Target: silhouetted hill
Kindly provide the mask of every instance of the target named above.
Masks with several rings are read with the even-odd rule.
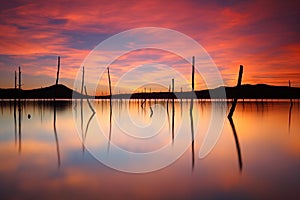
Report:
[[[285,86],[273,86],[264,84],[260,84],[254,85],[246,84],[241,86],[239,94],[239,99],[287,99],[291,98],[296,99],[300,99],[300,88],[297,88]],[[12,99],[16,98],[31,99],[69,99],[73,98],[73,90],[63,85],[60,84],[47,87],[30,90],[21,90],[21,91],[13,89],[0,89],[0,99]],[[113,95],[112,98],[135,99],[166,99],[179,98],[187,99],[191,98],[196,97],[200,99],[210,99],[210,92],[215,94],[216,98],[223,98],[220,96],[218,97],[218,91],[224,89],[224,86],[210,90],[195,91],[195,94],[188,92],[177,92],[173,93],[165,92],[140,93],[128,94],[123,94]],[[236,87],[225,87],[226,95],[228,99],[234,98],[236,91]],[[105,99],[109,98],[109,96],[96,96],[95,99]],[[81,94],[77,92],[74,92],[76,98],[81,98]]]
[[[273,86],[264,84],[260,84],[254,85],[246,84],[241,86],[241,88],[239,92],[239,96],[240,98],[249,99],[288,99],[292,98],[295,99],[299,99],[300,97],[300,88],[291,87],[285,86]],[[235,87],[225,87],[227,98],[233,98],[235,94]]]
[[[59,85],[54,85],[47,87],[29,90],[24,90],[6,89],[0,89],[0,98],[5,99],[21,98],[24,99],[54,99],[52,98],[61,99],[71,99],[73,95],[73,90],[61,84],[57,84]],[[74,92],[75,96],[79,98],[81,97],[80,93]]]
[[[264,84],[260,84],[254,85],[246,84],[241,86],[238,97],[241,99],[289,99],[291,98],[296,99],[300,99],[300,88],[297,88],[285,86],[273,86]],[[235,97],[236,93],[236,87],[226,87],[222,86],[214,89],[208,90],[195,91],[195,93],[187,92],[179,92],[171,93],[167,92],[151,93],[136,93],[131,95],[127,94],[114,95],[113,98],[120,98],[129,99],[127,98],[136,99],[170,99],[174,98],[181,99],[187,99],[195,97],[195,94],[198,99],[210,99],[210,93],[214,94],[214,97],[219,98],[223,98],[219,92],[225,88],[226,95],[227,99],[231,99]],[[108,98],[106,97],[97,97],[100,98]]]

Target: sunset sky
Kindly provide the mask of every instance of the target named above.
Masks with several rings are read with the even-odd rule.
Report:
[[[118,33],[132,28],[149,27],[160,27],[176,30],[194,39],[205,48],[217,66],[224,80],[224,84],[230,86],[235,85],[239,66],[242,63],[245,67],[243,83],[257,84],[262,83],[277,85],[287,85],[290,79],[293,86],[300,87],[300,28],[299,24],[300,14],[300,1],[224,1],[220,0],[204,1],[189,0],[183,1],[105,1],[93,0],[87,1],[77,0],[61,1],[57,0],[43,1],[12,0],[0,2],[0,88],[9,88],[14,87],[14,72],[20,64],[22,68],[24,89],[44,87],[54,84],[56,76],[57,56],[61,56],[61,66],[60,83],[72,88],[75,77],[85,57],[102,41]],[[191,70],[189,66],[176,68],[176,63],[183,64],[179,57],[175,63],[173,54],[166,52],[151,50],[140,50],[123,56],[110,67],[114,86],[125,72],[139,65],[149,63],[171,63],[189,82]],[[106,79],[103,79],[100,91],[107,92]],[[197,84],[195,89],[201,89],[201,85]],[[200,82],[200,74],[195,78]],[[184,89],[188,89],[185,85],[181,85]],[[157,69],[163,68],[161,64]],[[147,72],[145,65],[143,71]],[[155,78],[151,81],[155,82]]]

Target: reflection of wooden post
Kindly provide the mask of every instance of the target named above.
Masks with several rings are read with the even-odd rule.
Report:
[[[21,126],[21,111],[22,113],[21,107],[21,103],[19,98],[18,103],[18,130],[19,134],[18,132],[19,136],[19,146],[18,150],[20,154],[21,153],[22,145],[22,141]]]
[[[54,113],[53,111],[54,116],[53,121],[53,125],[55,140],[56,146],[57,156],[58,168],[59,168],[61,164],[60,151],[59,146],[59,142],[57,133],[56,124],[56,102],[54,98]]]
[[[58,85],[59,76],[60,66],[60,56],[58,56],[58,61],[57,72],[56,85]]]
[[[194,150],[194,132],[193,117],[193,98],[191,98],[190,110],[190,114],[191,128],[192,144],[192,171],[194,168],[195,161]]]
[[[240,88],[242,79],[243,69],[243,65],[240,65],[238,80],[237,87],[236,85],[235,91],[235,95],[234,100],[232,106],[228,115],[228,118],[232,118],[235,108],[237,103],[238,95]]]
[[[241,151],[238,138],[237,133],[235,128],[234,123],[232,119],[233,118],[229,118],[229,120],[233,133],[235,141],[237,153],[238,154],[239,168],[241,172],[242,170],[242,166],[243,166],[242,162],[242,158]]]
[[[92,106],[89,100],[89,95],[88,97],[86,86],[84,86],[85,93],[87,100],[87,102],[92,112],[95,113],[95,111]]]
[[[174,95],[173,97],[174,93],[174,79],[172,79],[172,142],[174,142],[174,119],[175,115],[174,100]]]
[[[195,62],[195,58],[193,55],[192,60],[192,91],[194,91],[194,70]]]
[[[15,145],[17,145],[17,128],[16,113],[16,100],[14,100],[14,127],[15,141]]]

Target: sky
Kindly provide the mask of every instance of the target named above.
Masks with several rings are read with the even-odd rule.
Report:
[[[200,44],[210,56],[219,71],[226,86],[235,86],[240,64],[244,66],[243,84],[255,84],[288,85],[289,79],[294,87],[300,87],[300,28],[299,24],[300,12],[300,1],[235,1],[209,0],[159,1],[152,0],[138,1],[93,0],[87,1],[77,0],[61,1],[57,0],[45,1],[12,0],[0,2],[0,88],[14,88],[14,72],[20,65],[22,72],[22,88],[27,89],[45,87],[55,83],[57,66],[57,56],[61,57],[60,83],[74,89],[74,81],[85,59],[98,44],[121,32],[136,28],[151,27],[165,28],[177,31],[186,35]],[[126,80],[118,90],[120,92],[127,92],[126,88],[136,89],[146,87],[141,84],[143,78],[148,77],[150,86],[163,79],[170,83],[173,71],[180,75],[183,81],[179,81],[178,76],[175,76],[175,90],[190,90],[191,70],[190,63],[174,53],[158,49],[140,49],[122,55],[110,65],[110,69],[113,88],[117,85],[120,80]],[[108,93],[107,73],[99,73],[100,80],[98,84],[97,93]],[[196,89],[205,89],[205,84],[202,72],[197,72],[196,77]],[[126,79],[121,79],[130,72],[136,75]],[[190,46],[183,46],[187,52]],[[196,66],[200,59],[196,57]],[[172,46],[173,42],[164,44]],[[174,45],[177,41],[174,37]]]

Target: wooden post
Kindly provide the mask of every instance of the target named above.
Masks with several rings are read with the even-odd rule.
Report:
[[[290,134],[291,119],[292,115],[291,117],[293,105],[292,97],[290,97],[290,106],[289,113],[288,126],[289,124],[288,130]],[[289,91],[291,91],[291,83],[289,79]]]
[[[110,100],[112,96],[111,85],[111,81],[110,76],[109,67],[107,67],[108,75],[109,88],[110,96]]]
[[[21,89],[21,69],[19,65],[19,86],[18,84],[19,88],[19,92]]]
[[[84,81],[84,66],[83,66],[82,79],[81,91],[81,95],[83,95]]]
[[[174,93],[174,77],[172,80],[172,93]]]
[[[192,90],[194,93],[194,70],[195,62],[195,58],[193,55],[192,60]]]
[[[17,72],[15,70],[15,85],[14,83],[15,87],[15,91],[17,88]]]
[[[289,79],[289,88],[290,90],[288,91],[291,91],[291,83]],[[292,97],[290,97],[290,104],[292,105],[293,104]]]
[[[228,116],[229,119],[232,118],[235,108],[237,103],[238,95],[240,88],[242,79],[243,69],[243,65],[240,65],[238,80],[237,87],[236,85],[235,91],[235,95],[233,103],[229,113]]]
[[[58,61],[57,72],[56,85],[58,85],[59,76],[60,66],[60,56],[58,56]]]

